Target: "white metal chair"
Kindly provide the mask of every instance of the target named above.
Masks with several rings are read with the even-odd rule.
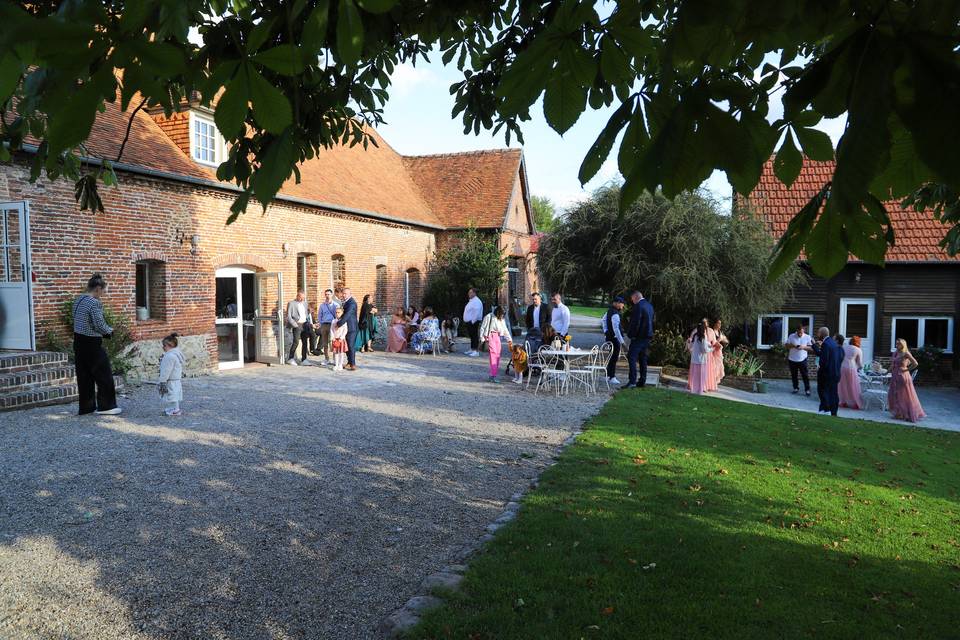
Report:
[[[857,374],[860,382],[861,392],[865,410],[869,405],[870,401],[875,398],[880,401],[882,411],[887,411],[887,406],[888,392],[884,384],[884,379],[879,376],[870,376],[861,371]]]
[[[600,346],[598,350],[595,346],[595,354],[594,361],[589,364],[586,368],[590,370],[592,374],[592,384],[595,391],[598,384],[598,379],[602,377],[606,385],[608,390],[610,390],[610,385],[609,380],[606,375],[607,367],[612,356],[614,347],[612,342],[607,341]]]
[[[533,378],[534,373],[538,373],[538,378],[542,376],[543,369],[547,366],[546,360],[539,352],[535,353],[531,353],[531,346],[529,341],[525,341],[524,348],[527,354],[527,361],[528,375],[525,389],[529,389],[530,384]]]
[[[594,382],[594,371],[589,367],[595,364],[599,354],[599,348],[595,345],[588,356],[574,360],[568,360],[565,379],[566,391],[568,391],[572,382],[578,387],[582,387],[587,395],[595,391]]]
[[[536,385],[534,393],[537,394],[542,387],[548,390],[553,387],[555,391],[558,398],[566,387],[566,370],[558,367],[559,361],[559,356],[551,356],[543,354],[543,351],[550,348],[547,346],[543,346],[538,355],[543,359],[544,365],[541,370],[541,374]]]

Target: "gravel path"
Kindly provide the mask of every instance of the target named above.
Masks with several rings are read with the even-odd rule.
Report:
[[[413,594],[424,577],[452,562],[481,535],[511,497],[543,469],[566,436],[600,407],[605,398],[535,396],[510,384],[483,383],[485,363],[458,355],[439,358],[363,353],[360,371],[336,373],[317,367],[258,367],[185,381],[185,415],[178,418],[160,416],[153,386],[131,392],[122,416],[79,418],[71,405],[0,414],[0,638],[142,639],[169,638],[374,638],[378,623]]]

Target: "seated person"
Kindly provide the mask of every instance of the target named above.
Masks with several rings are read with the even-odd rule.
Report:
[[[387,352],[400,353],[406,349],[407,345],[407,330],[408,320],[402,307],[398,307],[392,316],[387,334]]]
[[[423,314],[419,326],[419,330],[413,334],[411,342],[411,349],[416,350],[426,346],[426,343],[439,341],[441,335],[439,322],[438,318],[434,315],[431,307],[424,307]]]
[[[441,324],[441,341],[444,352],[453,353],[456,341],[457,325],[455,324],[453,314],[447,312]]]
[[[421,317],[414,305],[410,305],[406,312],[406,316],[408,321],[407,332],[407,338],[408,342],[412,340],[412,336],[418,329],[418,325],[420,321]]]

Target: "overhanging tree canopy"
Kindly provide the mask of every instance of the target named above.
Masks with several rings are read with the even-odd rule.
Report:
[[[457,63],[465,78],[451,87],[454,115],[462,118],[466,132],[490,129],[521,137],[520,124],[542,94],[545,119],[561,134],[588,108],[616,107],[582,164],[579,179],[589,181],[618,142],[617,162],[625,180],[620,204],[624,209],[645,190],[673,196],[699,185],[715,169],[722,169],[738,193],[748,194],[757,183],[763,162],[776,150],[776,175],[788,185],[798,176],[802,155],[825,160],[834,156],[829,138],[814,127],[823,118],[847,114],[847,127],[838,145],[834,178],[797,216],[777,248],[773,274],[782,272],[804,250],[812,266],[824,276],[838,272],[850,254],[879,263],[893,234],[882,201],[906,196],[929,182],[939,185],[933,192],[960,192],[960,165],[953,156],[960,144],[960,63],[960,3],[941,0],[778,0],[643,0],[602,3],[578,0],[430,2],[426,0],[25,0],[0,4],[0,98],[5,116],[0,126],[4,157],[30,137],[39,142],[33,174],[75,178],[82,207],[98,208],[96,175],[85,174],[78,161],[99,105],[119,98],[123,107],[158,106],[170,111],[194,91],[205,105],[216,102],[216,124],[232,147],[217,176],[243,188],[233,207],[234,215],[244,210],[251,197],[267,204],[301,161],[339,142],[367,143],[361,123],[380,123],[392,72],[399,62],[419,59],[435,46],[445,63]],[[769,122],[771,94],[781,93],[785,113]],[[956,206],[938,209],[943,222],[960,223]],[[952,253],[960,250],[960,232],[953,232],[943,243]],[[97,175],[113,181],[108,159]],[[201,38],[199,46],[187,38],[192,27]]]

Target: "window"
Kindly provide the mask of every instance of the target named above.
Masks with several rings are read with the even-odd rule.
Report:
[[[406,271],[404,280],[405,284],[405,307],[415,306],[419,307],[422,297],[422,282],[420,270],[413,268]]]
[[[335,290],[338,287],[342,287],[346,286],[346,269],[344,256],[340,254],[332,255],[331,262],[331,288]]]
[[[307,290],[307,256],[303,254],[297,255],[297,283],[298,289]]]
[[[388,308],[387,303],[387,267],[384,265],[376,265],[375,295],[375,304],[381,313],[385,313]]]
[[[154,260],[145,260],[135,263],[135,302],[137,317],[140,321],[148,319],[163,320],[165,312],[165,263]]]
[[[786,342],[788,336],[795,331],[798,326],[803,325],[806,332],[810,333],[814,319],[812,314],[805,315],[801,314],[766,314],[758,317],[757,334],[757,349],[768,349],[776,344],[782,344]]]
[[[508,300],[516,302],[519,306],[525,299],[525,293],[524,289],[525,279],[524,259],[520,257],[510,257],[508,261],[507,273],[508,279]]]
[[[223,160],[222,156],[223,143],[212,118],[192,111],[190,115],[191,131],[191,150],[193,159],[204,164],[217,165]]]
[[[892,318],[891,345],[891,351],[895,350],[896,340],[903,338],[911,349],[928,346],[936,347],[948,353],[953,353],[953,318],[948,316],[936,317],[910,316],[898,316]]]

